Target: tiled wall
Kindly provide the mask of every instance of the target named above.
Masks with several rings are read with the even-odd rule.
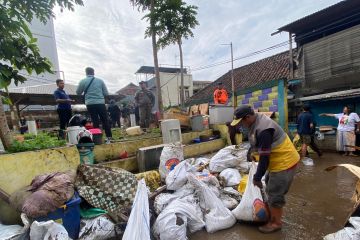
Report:
[[[275,116],[276,116],[275,120],[278,121],[279,119],[278,97],[278,86],[274,86],[274,87],[255,91],[253,92],[237,96],[238,106],[243,105],[241,104],[251,105],[254,109],[259,111],[260,112],[275,112]]]

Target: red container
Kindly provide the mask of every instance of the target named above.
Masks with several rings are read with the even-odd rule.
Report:
[[[95,145],[99,145],[103,143],[102,135],[103,136],[101,129],[97,128],[95,128],[87,130],[90,131],[93,136],[93,141]]]

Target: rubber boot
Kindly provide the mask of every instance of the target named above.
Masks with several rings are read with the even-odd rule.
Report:
[[[263,233],[272,233],[281,230],[282,226],[282,221],[281,221],[283,210],[282,208],[276,208],[270,207],[270,214],[271,218],[269,222],[267,224],[260,227],[259,226],[259,231]]]

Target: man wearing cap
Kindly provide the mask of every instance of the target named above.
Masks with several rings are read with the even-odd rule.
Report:
[[[149,128],[151,116],[152,108],[153,107],[155,102],[155,98],[151,91],[147,89],[147,87],[146,82],[142,81],[139,84],[141,88],[140,90],[136,92],[135,97],[135,101],[138,107],[139,107],[140,127],[143,128]]]
[[[228,95],[227,91],[223,88],[222,82],[219,82],[218,85],[217,89],[214,92],[214,103],[217,104],[226,104],[228,100]]]
[[[285,195],[288,191],[290,187],[296,172],[296,167],[300,157],[288,136],[284,131],[277,123],[261,113],[255,113],[250,106],[243,105],[235,110],[234,116],[234,120],[230,125],[235,126],[241,123],[241,126],[249,129],[249,141],[254,152],[254,157],[259,159],[257,170],[252,180],[254,185],[262,189],[263,186],[261,180],[267,170],[268,172],[265,179],[266,185],[265,191],[268,197],[267,202],[270,213],[270,221],[265,225],[258,228],[262,233],[271,233],[282,229],[282,222],[281,220],[285,203]]]

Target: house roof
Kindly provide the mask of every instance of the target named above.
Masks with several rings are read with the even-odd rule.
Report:
[[[279,28],[278,31],[285,31],[297,34],[307,32],[311,32],[317,30],[319,27],[328,25],[329,24],[336,24],[336,22],[342,19],[348,18],[355,14],[359,14],[360,8],[360,0],[343,0],[333,5],[314,13],[297,20],[284,26]]]
[[[149,74],[154,74],[155,72],[154,67],[150,66],[141,66],[137,71],[136,73]],[[161,72],[168,73],[180,73],[180,68],[175,68],[163,67],[159,67],[159,71]],[[186,75],[187,72],[187,69],[185,68],[184,67],[183,71]]]
[[[3,93],[9,96],[13,103],[21,105],[56,105],[54,97],[54,92],[57,88],[56,83],[46,84],[29,86],[21,87],[9,88],[8,93]],[[77,85],[66,84],[64,89],[71,99],[75,100],[75,104],[80,104],[84,103],[84,97],[76,94]],[[123,94],[119,94],[117,95],[109,95],[107,100],[113,99],[117,101],[125,97]]]
[[[133,83],[131,83],[126,86],[115,92],[118,94],[127,95],[125,96],[129,95],[133,95],[141,88]]]
[[[196,80],[198,81],[193,81],[193,85],[200,84],[209,84],[213,82],[211,81],[206,81]]]
[[[289,55],[288,51],[286,51],[260,60],[244,66],[234,69],[234,73],[235,87],[236,91],[238,91],[252,87],[264,83],[268,82],[272,80],[284,79],[289,77]],[[219,82],[223,82],[223,86],[230,94],[232,85],[231,80],[231,71],[229,71],[191,97],[187,102],[188,105],[202,103],[211,101],[214,90]]]
[[[29,86],[21,87],[17,87],[9,88],[9,92],[12,93],[17,93],[36,94],[53,94],[57,87],[56,83],[51,83],[49,84],[45,84]],[[64,91],[69,95],[76,95],[76,91],[77,87],[76,85],[66,84],[65,83]]]
[[[310,96],[299,98],[293,101],[299,101],[297,100],[304,101],[325,100],[343,99],[348,98],[359,97],[360,95],[360,88],[356,88],[358,89],[354,89],[342,91],[333,92],[322,94]]]

